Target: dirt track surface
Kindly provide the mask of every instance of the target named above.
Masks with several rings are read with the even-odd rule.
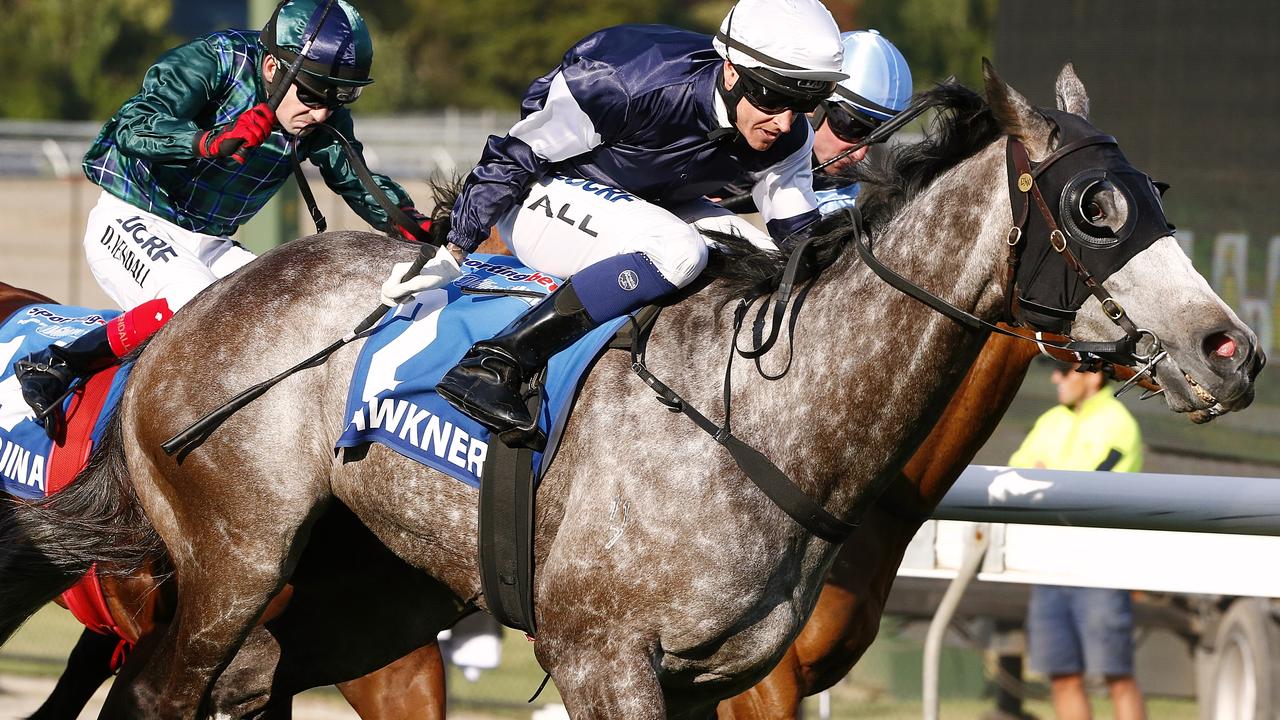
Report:
[[[55,681],[51,679],[6,675],[0,677],[0,720],[14,720],[25,717],[36,710],[53,689]],[[304,697],[295,700],[293,714],[294,720],[350,720],[358,717],[350,708],[341,703],[341,698],[331,699],[327,696]],[[81,717],[86,720],[96,718],[107,693],[108,686],[104,686],[93,698]]]

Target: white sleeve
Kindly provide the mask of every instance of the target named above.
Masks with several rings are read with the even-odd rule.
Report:
[[[591,119],[573,96],[562,73],[557,73],[551,81],[543,107],[517,122],[510,130],[508,134],[526,143],[539,156],[550,162],[556,162],[588,152],[602,143],[602,139]]]
[[[801,147],[782,161],[761,172],[753,174],[754,184],[752,196],[766,223],[775,220],[783,220],[813,212],[818,206],[813,189],[812,155],[813,133],[809,128],[807,139]],[[795,121],[808,123],[806,118],[798,116]]]

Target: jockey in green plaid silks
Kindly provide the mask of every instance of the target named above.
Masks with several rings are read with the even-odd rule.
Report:
[[[299,155],[318,167],[324,180],[362,218],[377,229],[404,234],[362,184],[341,144],[329,133],[303,134],[308,127],[324,123],[348,138],[356,155],[363,149],[355,139],[349,106],[371,82],[372,42],[362,16],[345,0],[282,0],[262,32],[229,30],[202,37],[164,53],[146,73],[139,93],[128,99],[106,124],[83,160],[85,174],[104,190],[88,218],[84,241],[89,267],[104,290],[123,310],[161,299],[175,312],[205,287],[254,259],[254,255],[229,237],[264,206],[291,174],[293,145],[299,143]],[[114,360],[101,333],[90,333],[68,347],[55,346],[18,362],[17,372],[26,398],[51,433],[55,435],[61,398],[81,377]],[[415,222],[428,223],[401,186],[385,176],[374,175],[374,183]]]
[[[202,158],[196,148],[197,137],[214,128],[228,124],[267,99],[267,85],[261,70],[267,51],[259,41],[259,33],[230,30],[209,35],[167,52],[147,71],[141,92],[128,100],[107,123],[84,159],[84,170],[89,179],[114,196],[185,229],[210,235],[230,235],[256,214],[289,177],[293,136],[277,125],[260,145],[246,153],[244,164],[223,158]],[[316,133],[303,142],[303,155],[320,168],[327,184],[341,195],[358,215],[378,229],[393,230],[385,213],[362,187],[336,143],[327,135]],[[346,107],[336,107],[325,121],[350,138],[353,134],[352,119]],[[398,206],[413,204],[405,191],[387,177],[375,175],[378,183]]]

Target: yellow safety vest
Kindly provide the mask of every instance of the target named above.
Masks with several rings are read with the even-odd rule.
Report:
[[[1009,466],[1031,468],[1042,466],[1048,469],[1089,471],[1102,469],[1123,472],[1139,472],[1142,466],[1142,447],[1139,426],[1127,409],[1104,388],[1086,400],[1074,411],[1060,404],[1042,415],[1009,461]]]

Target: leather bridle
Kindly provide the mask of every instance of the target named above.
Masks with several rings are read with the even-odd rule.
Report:
[[[1086,370],[1100,370],[1107,363],[1134,368],[1136,373],[1116,392],[1118,396],[1138,383],[1150,389],[1158,387],[1154,380],[1155,366],[1168,355],[1155,332],[1137,326],[1124,309],[1072,252],[1037,181],[1041,174],[1058,161],[1084,148],[1097,145],[1116,145],[1113,136],[1097,134],[1085,137],[1061,146],[1033,168],[1024,144],[1014,136],[1007,139],[1007,170],[1018,192],[1010,198],[1013,221],[1007,236],[1008,249],[1004,309],[1005,320],[1015,326],[1033,326],[1022,318],[1021,303],[1017,294],[1017,272],[1030,239],[1027,229],[1031,206],[1035,205],[1049,230],[1048,237],[1044,239],[1101,305],[1105,315],[1125,332],[1125,337],[1113,341],[1095,342],[1076,341],[1065,335],[1036,332],[1033,338],[1003,328],[958,308],[895,272],[877,259],[861,233],[853,234],[857,252],[869,268],[889,284],[970,329],[983,330],[1036,342],[1042,352],[1059,360],[1067,353]],[[850,208],[844,210],[855,224],[860,222],[857,210]],[[1036,311],[1053,310],[1036,305]]]
[[[1158,336],[1154,332],[1137,326],[1120,303],[1100,284],[1072,251],[1041,191],[1038,180],[1043,173],[1056,162],[1086,147],[1097,145],[1119,145],[1113,136],[1097,134],[1075,140],[1056,149],[1033,169],[1025,145],[1017,138],[1009,137],[1007,143],[1008,168],[1020,197],[1010,197],[1014,221],[1007,240],[1010,250],[1007,265],[1004,312],[1016,325],[1030,325],[1023,320],[1017,291],[1017,271],[1021,258],[1031,205],[1034,204],[1049,231],[1048,240],[1050,247],[1060,256],[1067,267],[1099,302],[1105,315],[1125,332],[1125,338],[1108,343],[1079,343],[1071,340],[1060,347],[1066,350],[1074,350],[1084,359],[1091,355],[1111,363],[1140,368],[1134,379],[1124,385],[1117,394],[1149,375],[1153,377],[1156,364],[1167,355]],[[1145,348],[1139,349],[1144,339],[1148,341]]]

